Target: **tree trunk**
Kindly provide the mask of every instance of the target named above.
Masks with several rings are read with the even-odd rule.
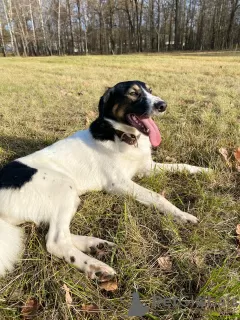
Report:
[[[78,14],[77,12],[78,22],[78,47],[79,53],[82,53],[83,50],[82,49],[81,42],[82,44],[82,35],[81,20],[81,0],[78,0],[77,2],[77,6]]]
[[[174,47],[176,51],[179,47],[179,0],[175,0],[175,32]]]
[[[42,0],[38,0],[39,10],[39,15],[41,28],[43,39],[44,44],[44,48],[45,54],[47,54],[51,55],[51,53],[47,43],[45,30],[44,25],[42,11]]]
[[[27,56],[28,54],[28,45],[25,32],[24,29],[19,12],[18,4],[16,1],[15,6],[15,11],[17,15],[18,21],[20,28],[20,36],[22,41],[23,51],[24,56]]]
[[[35,23],[33,17],[32,9],[31,0],[29,0],[29,8],[31,23],[32,30],[33,36],[33,46],[34,54],[37,55],[38,53],[38,48],[36,35],[35,28]]]
[[[3,33],[1,19],[0,22],[0,32],[1,42],[3,50],[3,56],[6,57],[5,43]]]
[[[6,6],[5,0],[2,0],[3,6],[3,8],[5,16],[9,30],[11,42],[12,49],[14,54],[17,55],[19,55],[18,47],[17,44],[13,29],[13,25],[12,21],[9,16],[8,14],[8,10]]]
[[[57,23],[58,33],[58,55],[60,56],[62,51],[61,50],[61,0],[58,0],[58,19]]]
[[[239,6],[240,6],[239,1],[240,0],[232,0],[231,3],[232,3],[230,16],[229,21],[227,32],[226,45],[227,48],[229,48],[231,43],[231,35],[234,21],[235,15],[236,12]]]
[[[172,27],[173,13],[174,8],[171,8],[170,19],[169,34],[169,39],[168,50],[172,49],[171,48],[172,34]]]
[[[66,1],[68,12],[69,25],[70,29],[70,42],[69,53],[72,54],[74,53],[74,44],[73,29],[72,22],[71,9],[70,2],[71,1],[67,0]]]

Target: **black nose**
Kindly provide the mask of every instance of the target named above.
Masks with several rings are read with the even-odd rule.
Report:
[[[160,102],[156,102],[154,105],[154,108],[159,112],[164,112],[166,110],[167,106],[166,102],[164,101],[158,101]]]

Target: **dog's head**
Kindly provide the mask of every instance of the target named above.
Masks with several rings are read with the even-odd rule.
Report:
[[[128,81],[126,82],[120,82],[113,87],[108,89],[100,99],[99,104],[99,117],[112,120],[118,123],[133,127],[143,134],[148,136],[153,146],[159,145],[161,138],[157,126],[151,118],[151,116],[159,114],[165,111],[167,106],[166,102],[160,98],[152,94],[152,90],[144,82],[138,81]]]

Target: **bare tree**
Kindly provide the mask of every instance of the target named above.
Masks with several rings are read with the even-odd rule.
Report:
[[[231,35],[234,21],[235,15],[237,11],[240,6],[239,0],[231,0],[231,10],[229,20],[228,29],[227,29],[226,46],[227,48],[231,46]]]
[[[240,43],[240,0],[214,0],[210,1],[204,0],[0,0],[0,17],[2,28],[1,42],[3,47],[11,47],[14,54],[28,55],[73,54],[86,54],[91,53],[110,54],[148,51],[179,50],[185,49],[190,50],[215,50],[237,48]]]
[[[1,44],[3,52],[3,56],[6,57],[5,43],[3,33],[1,19],[0,22],[0,30]]]
[[[3,8],[5,16],[6,22],[7,22],[7,26],[9,30],[11,41],[11,46],[15,54],[19,55],[19,53],[17,43],[14,32],[13,26],[12,15],[11,2],[9,2],[5,3],[5,0],[2,0]]]

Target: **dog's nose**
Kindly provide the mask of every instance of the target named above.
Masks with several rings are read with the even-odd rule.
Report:
[[[167,107],[167,103],[164,101],[159,101],[154,104],[154,108],[159,112],[163,112],[165,111]]]

